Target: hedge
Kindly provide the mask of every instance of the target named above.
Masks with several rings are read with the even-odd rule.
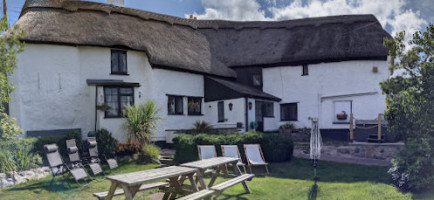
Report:
[[[198,158],[197,145],[216,145],[217,155],[222,157],[221,145],[238,145],[242,159],[246,162],[244,151],[243,144],[260,144],[266,161],[269,162],[283,162],[291,159],[293,151],[293,143],[290,136],[281,134],[266,134],[258,132],[247,132],[242,134],[237,133],[226,135],[216,135],[200,134],[195,136],[184,134],[179,135],[173,139],[174,145],[176,152],[174,160],[179,163],[183,163],[197,160]]]

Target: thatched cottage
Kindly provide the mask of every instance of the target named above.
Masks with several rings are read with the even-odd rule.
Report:
[[[373,119],[385,110],[385,101],[378,83],[389,77],[387,65],[387,51],[382,45],[384,37],[390,37],[373,15],[346,15],[281,21],[241,22],[234,21],[186,19],[117,6],[91,2],[60,0],[27,0],[16,24],[26,31],[24,40],[27,44],[26,50],[19,55],[18,68],[11,77],[17,88],[9,105],[11,116],[17,118],[17,124],[29,134],[58,133],[72,129],[80,129],[84,135],[91,131],[102,128],[108,129],[120,141],[126,141],[121,125],[123,121],[120,114],[125,105],[154,100],[162,107],[161,114],[165,118],[154,137],[156,141],[170,141],[173,133],[192,128],[194,121],[203,120],[217,128],[230,129],[242,132],[251,130],[255,121],[260,131],[275,131],[285,122],[293,122],[297,128],[310,127],[309,117],[317,117],[324,136],[348,132],[348,118],[338,117],[344,110],[346,114],[353,113],[357,119]],[[111,108],[102,112],[101,105],[107,105]]]

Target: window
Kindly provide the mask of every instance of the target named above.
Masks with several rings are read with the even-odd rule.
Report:
[[[297,103],[289,103],[285,104],[281,104],[281,121],[297,121],[297,114],[298,116],[297,109]]]
[[[222,101],[218,102],[218,122],[223,122],[225,121],[224,116],[224,103],[225,102]]]
[[[183,97],[181,96],[174,96],[170,95],[169,97],[168,95],[168,114],[177,115],[182,115],[183,113]]]
[[[309,74],[308,71],[308,65],[306,64],[302,66],[302,76],[308,75]]]
[[[200,97],[188,97],[188,115],[201,115],[201,106],[202,98]]]
[[[126,75],[127,73],[127,56],[126,51],[118,50],[112,50],[111,53],[111,74],[121,74]]]
[[[253,82],[253,86],[261,86],[262,84],[262,78],[260,74],[254,74],[252,77]]]
[[[122,117],[122,113],[126,106],[135,104],[134,103],[134,91],[132,87],[105,87],[104,90],[105,103],[111,108],[106,111],[105,112],[105,117]]]
[[[274,117],[274,109],[273,105],[275,105],[271,102],[264,102],[264,117]]]

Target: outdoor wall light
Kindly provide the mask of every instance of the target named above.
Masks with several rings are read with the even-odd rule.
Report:
[[[233,105],[232,103],[227,104],[229,105],[229,110],[232,111]]]
[[[249,110],[253,109],[252,108],[252,103],[250,102],[249,101],[248,106]]]

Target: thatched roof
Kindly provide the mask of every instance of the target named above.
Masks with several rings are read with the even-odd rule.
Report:
[[[380,59],[384,60],[387,56],[387,50],[382,47],[383,37],[390,37],[373,15],[356,15],[338,16],[271,22],[242,22],[215,20],[193,20],[164,15],[145,11],[91,2],[60,0],[27,0],[24,6],[20,17],[16,24],[27,31],[24,41],[38,43],[49,43],[73,45],[84,45],[114,47],[119,46],[146,52],[150,62],[153,66],[194,72],[226,77],[236,77],[235,73],[229,67],[258,65],[267,66],[347,60],[374,59]]]

